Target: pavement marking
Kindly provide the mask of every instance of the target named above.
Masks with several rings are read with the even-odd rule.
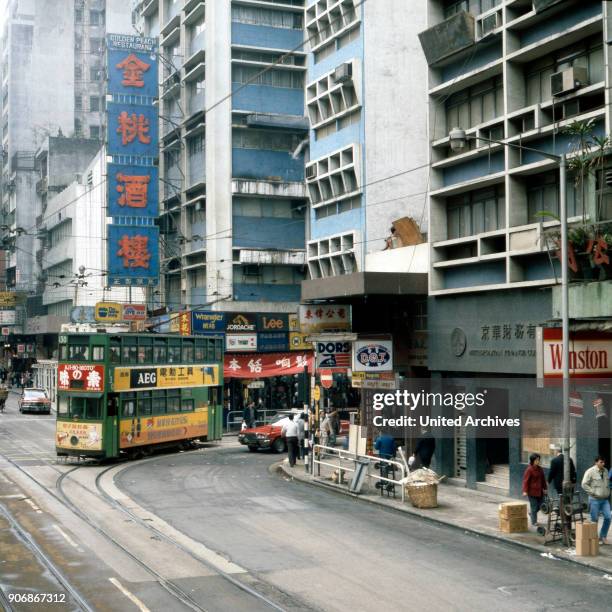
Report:
[[[78,544],[59,527],[59,525],[55,524],[54,523],[53,527],[69,544],[75,548],[78,548]]]
[[[7,499],[13,499],[20,498],[25,499],[25,496],[22,494],[7,494],[5,495],[0,495],[0,498]]]
[[[115,578],[109,578],[109,581],[118,589],[139,608],[141,612],[151,612],[144,604],[144,603],[128,590]]]
[[[31,499],[27,498],[23,500],[27,503],[27,504],[31,506],[33,510],[34,510],[38,513],[42,513],[42,511]]]

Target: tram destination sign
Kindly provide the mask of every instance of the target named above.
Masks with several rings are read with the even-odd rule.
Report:
[[[114,391],[124,391],[192,387],[219,386],[219,365],[198,365],[192,364],[190,365],[172,365],[157,367],[119,367],[114,369]]]

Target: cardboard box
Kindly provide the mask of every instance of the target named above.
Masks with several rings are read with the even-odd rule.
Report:
[[[597,523],[586,521],[581,523],[577,522],[575,526],[575,535],[576,541],[581,540],[586,540],[597,539],[598,535],[597,530]]]
[[[528,520],[526,516],[524,517],[518,517],[504,518],[500,517],[499,522],[499,528],[501,532],[508,533],[520,533],[528,531]]]
[[[595,538],[590,540],[590,552],[591,556],[595,556],[599,555],[599,538]]]
[[[499,505],[499,519],[522,518],[527,518],[527,503],[523,502],[507,502]]]
[[[588,540],[582,539],[584,540],[576,540],[576,556],[591,556],[591,544],[592,540]]]

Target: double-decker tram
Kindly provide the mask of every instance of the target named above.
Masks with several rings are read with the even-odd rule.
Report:
[[[144,456],[160,446],[179,446],[186,448],[195,440],[216,440],[222,437],[223,338],[213,336],[182,336],[145,333],[62,333],[59,337],[56,449],[58,456],[73,456],[103,459],[123,456],[134,457]]]

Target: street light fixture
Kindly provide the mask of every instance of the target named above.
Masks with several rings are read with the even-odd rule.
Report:
[[[566,176],[566,154],[557,155],[515,143],[496,140],[474,135],[467,135],[464,129],[456,127],[449,132],[449,142],[451,150],[455,152],[462,152],[467,146],[468,140],[476,140],[532,152],[556,161],[559,167],[560,178],[559,201],[561,233],[561,298],[562,340],[562,377],[563,399],[563,449],[564,453],[563,490],[570,486],[570,422],[569,399],[569,318],[568,269],[568,244]]]

